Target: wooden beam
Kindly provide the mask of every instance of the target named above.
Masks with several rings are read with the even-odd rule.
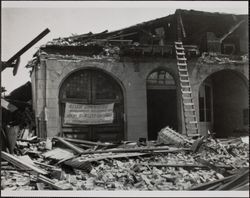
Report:
[[[235,175],[231,175],[233,176],[226,177],[222,179],[217,180],[205,183],[200,184],[190,189],[191,190],[205,190],[212,187],[213,186],[218,185],[219,183],[223,184],[229,181],[234,178],[235,178]]]
[[[244,186],[248,181],[249,183],[249,170],[246,171],[241,174],[237,175],[236,176],[236,177],[227,183],[223,185],[222,185],[218,188],[216,189],[219,190],[231,190],[236,187],[236,188],[242,186]]]
[[[35,172],[39,174],[48,174],[48,172],[32,165],[21,160],[14,156],[3,151],[1,151],[1,158],[2,158],[15,166],[21,169],[29,170],[33,170]]]
[[[109,146],[114,144],[107,144],[99,142],[95,142],[84,140],[75,139],[67,138],[62,138],[65,140],[73,143],[86,144],[98,146]]]
[[[210,169],[209,167],[201,164],[187,164],[181,163],[183,164],[179,163],[180,164],[176,163],[165,163],[167,164],[159,163],[151,163],[147,165],[150,165],[148,166],[163,167],[176,167],[191,168],[197,168]],[[226,166],[220,165],[216,167],[219,167],[217,168],[233,169],[235,168],[231,166]],[[240,167],[235,167],[238,168],[242,168]]]
[[[169,149],[169,147],[166,146],[162,147],[156,147],[150,148],[146,147],[142,148],[141,147],[137,148],[123,149],[125,148],[117,149],[111,149],[103,150],[89,151],[85,151],[80,154],[89,154],[106,153],[118,153],[135,152],[140,152],[145,153],[152,152],[156,151],[164,153],[178,152],[183,151],[190,151],[190,149],[189,148],[185,148]]]
[[[60,137],[55,137],[52,139],[55,139],[63,144],[67,147],[71,149],[76,152],[76,153],[81,154],[84,150],[74,145]]]
[[[224,40],[238,28],[245,20],[241,20],[241,21],[232,27],[229,31],[229,32],[224,35],[220,38],[220,42],[222,42]]]
[[[54,184],[55,182],[52,180],[42,175],[39,175],[38,178],[39,181],[41,181],[46,184],[52,187],[53,189],[58,190],[62,190],[64,189],[59,186]]]
[[[37,36],[31,41],[15,54],[6,62],[6,65],[10,65],[16,60],[29,49],[40,40],[51,31],[47,28]],[[18,65],[17,64],[13,70],[13,75],[15,75],[16,74]]]

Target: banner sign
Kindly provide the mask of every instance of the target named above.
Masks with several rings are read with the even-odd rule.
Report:
[[[80,104],[66,103],[65,113],[64,122],[66,124],[84,124],[88,125],[95,124],[105,124],[112,123],[114,118],[113,110],[114,106],[114,103],[109,104],[93,105],[86,105]]]

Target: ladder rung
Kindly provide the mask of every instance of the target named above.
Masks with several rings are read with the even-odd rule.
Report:
[[[190,96],[191,97],[187,97],[183,96],[182,98],[185,100],[192,100],[194,99]]]
[[[188,121],[189,124],[198,124],[198,122],[196,121]]]
[[[184,48],[182,47],[175,46],[175,49],[178,50],[184,50]]]
[[[188,77],[190,75],[186,74],[183,74],[179,72],[179,75],[182,77]]]
[[[183,43],[179,41],[177,41],[176,40],[175,45],[182,45]]]
[[[185,109],[184,107],[184,111],[190,112],[192,112],[190,111],[195,112],[195,109],[191,108],[193,109]]]
[[[184,103],[184,105],[191,106],[195,105],[193,104],[195,103]]]
[[[186,91],[181,89],[182,93],[185,94],[191,94],[193,92],[191,91]]]
[[[176,55],[179,56],[184,56],[185,54],[185,52],[176,52]]]
[[[177,60],[180,61],[186,61],[188,59],[184,58],[181,58],[177,57]]]
[[[182,88],[191,88],[191,86],[189,85],[181,85]]]
[[[180,79],[181,82],[188,82],[189,84],[189,80],[186,80]]]
[[[187,66],[187,64],[185,63],[177,63],[178,66]]]
[[[187,71],[189,70],[185,69],[178,68],[179,71]]]

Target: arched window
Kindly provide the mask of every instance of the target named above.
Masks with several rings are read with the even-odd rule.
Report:
[[[64,81],[60,89],[59,99],[60,101],[60,111],[62,131],[65,136],[72,138],[76,138],[88,140],[113,141],[119,141],[123,139],[124,135],[124,121],[123,117],[124,113],[124,107],[123,92],[121,87],[118,82],[109,75],[104,72],[100,70],[88,69],[84,69],[75,72],[68,76]],[[112,123],[105,124],[97,123],[91,125],[89,124],[83,124],[83,122],[78,120],[77,123],[71,123],[65,122],[65,109],[67,103],[70,103],[84,105],[90,105],[95,106],[99,105],[114,104],[113,109],[113,118]]]
[[[169,89],[173,88],[174,89],[176,88],[175,81],[172,75],[167,72],[168,71],[162,70],[156,70],[149,75],[147,79],[147,84],[148,88],[152,87],[156,88],[157,87],[167,88]]]

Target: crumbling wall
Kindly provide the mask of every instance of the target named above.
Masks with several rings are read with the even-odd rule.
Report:
[[[34,65],[33,71],[31,76],[32,86],[33,107],[33,108],[35,112],[36,121],[37,135],[41,137],[45,137],[47,136],[46,127],[46,115],[45,117],[46,104],[46,64],[45,60],[43,56],[41,56],[40,59],[41,60],[38,64]]]
[[[102,70],[109,74],[121,83],[124,92],[125,128],[125,138],[129,140],[138,140],[138,137],[147,138],[147,112],[146,81],[147,77],[153,70],[161,67],[162,68],[170,69],[174,75],[174,78],[178,81],[176,65],[175,60],[163,58],[154,59],[152,58],[135,61],[133,58],[126,58],[118,62],[111,59],[102,59],[82,57],[78,57],[74,56],[74,58],[66,56],[52,55],[52,54],[41,57],[41,64],[35,72],[33,81],[37,84],[33,89],[37,98],[36,101],[35,107],[37,118],[44,121],[43,125],[45,128],[40,127],[40,129],[50,137],[59,134],[61,130],[61,119],[59,113],[59,92],[62,82],[73,72],[82,69],[94,68]],[[181,107],[180,89],[178,87],[178,105],[177,109],[178,121],[178,131],[184,133],[184,131]]]

